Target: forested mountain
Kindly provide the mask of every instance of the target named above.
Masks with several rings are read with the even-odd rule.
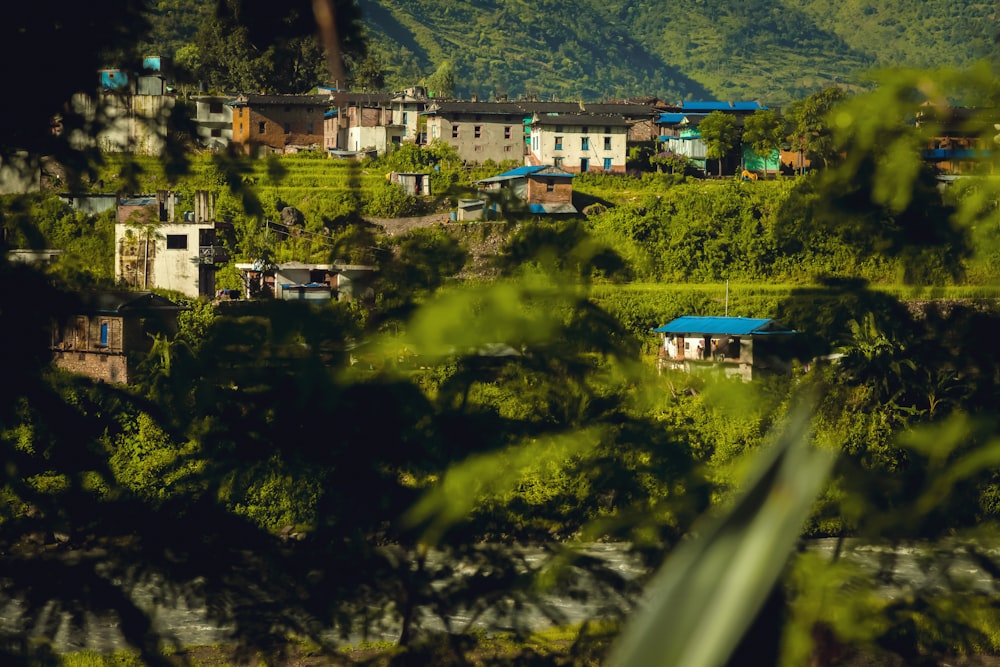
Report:
[[[700,98],[757,99],[776,106],[798,99],[830,84],[863,85],[863,73],[873,68],[961,66],[996,52],[997,3],[993,2],[938,0],[850,0],[832,5],[824,0],[688,0],[666,4],[653,0],[578,0],[572,3],[540,0],[358,0],[371,38],[370,48],[383,65],[386,89],[397,90],[428,79],[441,65],[452,65],[456,96],[490,98],[500,95],[590,100],[654,95],[669,101]],[[153,47],[169,54],[190,43],[213,0],[164,0],[158,4]]]

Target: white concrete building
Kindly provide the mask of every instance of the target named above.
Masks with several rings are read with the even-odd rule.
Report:
[[[176,291],[192,298],[214,296],[216,264],[225,260],[224,250],[217,243],[214,216],[214,203],[207,192],[196,193],[195,210],[188,220],[177,220],[174,216],[175,197],[162,191],[155,196],[126,199],[119,201],[118,217],[115,227],[115,277],[118,284],[138,289],[158,288]]]
[[[536,165],[551,165],[572,173],[600,172],[615,173],[625,173],[627,157],[627,139],[629,124],[625,118],[619,115],[559,114],[535,114],[530,124],[531,135],[529,162]]]

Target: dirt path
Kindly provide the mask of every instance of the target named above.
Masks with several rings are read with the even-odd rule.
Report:
[[[423,216],[402,218],[366,218],[366,221],[380,226],[384,228],[389,236],[393,236],[404,234],[413,229],[433,226],[439,224],[446,224],[449,220],[449,213],[445,212]]]

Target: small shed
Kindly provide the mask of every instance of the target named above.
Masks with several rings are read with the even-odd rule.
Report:
[[[431,191],[430,174],[415,172],[390,172],[387,176],[388,181],[400,185],[405,193],[416,196],[431,196]]]
[[[792,354],[787,344],[789,339],[798,333],[768,318],[683,316],[652,330],[661,334],[662,341],[659,353],[659,367],[695,372],[704,369],[721,370],[725,375],[739,377],[747,381],[762,373],[790,371]]]
[[[463,198],[458,200],[457,211],[457,221],[465,221],[482,220],[484,213],[484,208],[485,202],[480,199],[467,199]]]

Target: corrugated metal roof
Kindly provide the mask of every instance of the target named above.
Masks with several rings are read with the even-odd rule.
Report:
[[[525,115],[538,114],[575,114],[620,115],[628,117],[653,117],[660,111],[649,105],[633,103],[600,103],[533,101],[522,100],[511,102],[434,101],[421,115],[485,114]]]
[[[131,197],[119,199],[119,205],[124,206],[149,206],[157,204],[157,200],[155,196],[146,196],[144,197]]]
[[[672,112],[660,114],[656,122],[659,124],[677,124],[685,121],[690,124],[694,124],[708,115],[707,113],[693,112],[682,113]]]
[[[108,290],[84,292],[79,295],[82,312],[120,314],[126,311],[181,310],[183,307],[164,297],[147,291]]]
[[[235,102],[250,105],[299,105],[322,106],[329,102],[331,96],[327,95],[292,95],[294,94],[282,95],[246,94],[239,97]]]
[[[533,213],[548,214],[574,214],[578,212],[570,203],[547,203],[545,204],[535,203],[529,205],[529,211]]]
[[[794,333],[789,330],[772,330],[773,319],[767,318],[717,317],[683,316],[655,329],[654,332],[665,333],[688,334],[723,335],[738,335],[788,333]]]
[[[755,101],[748,102],[746,101],[739,102],[717,101],[686,101],[681,103],[682,110],[701,110],[712,111],[716,110],[731,111],[751,111],[768,108]]]
[[[503,173],[499,176],[512,176],[529,175],[548,170],[552,172],[545,175],[552,176],[573,177],[572,173],[556,170],[552,165],[530,165],[516,168]]]
[[[536,125],[556,125],[585,126],[592,127],[596,129],[602,126],[610,126],[619,127],[628,126],[629,123],[625,116],[621,115],[602,114],[560,113],[553,114],[538,115],[532,119],[531,124]]]
[[[661,124],[674,123],[680,123],[685,119],[686,115],[682,113],[663,113],[658,117],[656,122]]]
[[[573,178],[574,174],[550,165],[530,165],[519,167],[514,169],[489,178],[479,180],[475,183],[488,183],[536,175],[557,178]]]

